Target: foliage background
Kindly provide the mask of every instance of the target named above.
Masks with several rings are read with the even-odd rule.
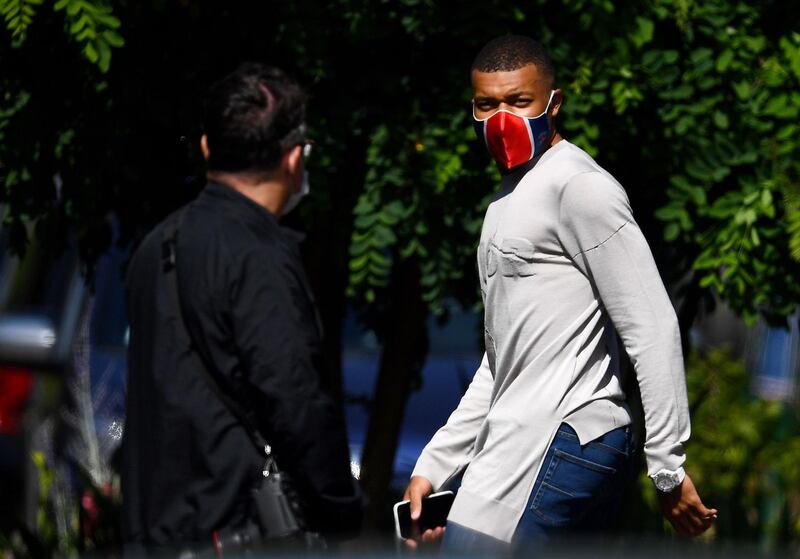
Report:
[[[498,176],[469,126],[469,64],[480,46],[495,35],[514,31],[536,37],[551,50],[566,101],[559,125],[567,138],[585,149],[622,182],[676,300],[683,332],[719,298],[751,323],[759,314],[779,324],[800,302],[800,192],[797,121],[800,103],[800,13],[787,0],[767,0],[756,5],[734,0],[660,0],[620,3],[602,0],[458,3],[427,0],[355,0],[215,3],[189,0],[106,1],[102,0],[0,0],[0,10],[8,31],[0,41],[0,196],[7,209],[4,225],[16,250],[24,250],[28,239],[24,223],[33,219],[36,236],[54,247],[77,235],[87,267],[111,242],[109,214],[119,217],[123,243],[135,242],[163,216],[198,192],[203,171],[197,145],[201,99],[206,86],[245,59],[266,60],[292,72],[312,94],[309,120],[318,146],[312,168],[313,196],[293,222],[308,229],[307,260],[326,326],[331,389],[341,390],[341,322],[348,305],[358,309],[363,323],[376,332],[384,348],[363,464],[365,485],[375,507],[383,505],[407,395],[418,385],[427,350],[425,319],[430,312],[442,315],[445,297],[469,307],[478,303],[473,254],[483,213]],[[741,393],[712,391],[718,416],[739,409]],[[746,452],[720,468],[760,471]],[[771,426],[774,408],[758,403],[748,416]],[[692,365],[699,376],[730,370],[711,357],[708,365]],[[753,483],[743,483],[742,510],[760,494]],[[720,522],[719,537],[742,536],[738,526]]]

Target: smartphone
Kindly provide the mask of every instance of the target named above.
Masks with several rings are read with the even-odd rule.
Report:
[[[455,494],[451,491],[443,491],[425,497],[422,501],[422,511],[419,521],[419,526],[420,532],[440,526],[446,526],[446,520],[455,497]],[[407,500],[399,502],[394,505],[394,513],[396,533],[399,539],[408,539],[411,535],[411,529],[412,523],[410,513],[410,501]]]

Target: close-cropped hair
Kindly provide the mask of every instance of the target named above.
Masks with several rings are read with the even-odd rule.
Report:
[[[245,63],[210,87],[204,103],[204,128],[209,149],[208,170],[236,173],[265,173],[275,170],[285,150],[305,140],[305,109],[306,97],[300,86],[279,69],[258,63]]]
[[[550,81],[551,87],[555,80],[555,71],[552,61],[545,48],[535,40],[525,36],[508,34],[498,37],[488,42],[477,54],[472,65],[472,70],[483,72],[513,71],[531,64],[535,65],[544,78]]]

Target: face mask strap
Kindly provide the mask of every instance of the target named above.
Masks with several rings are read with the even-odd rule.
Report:
[[[551,92],[549,100],[544,112],[542,114],[548,113],[551,107],[552,102],[554,98],[555,92],[555,90],[551,90]]]
[[[533,117],[523,117],[525,118],[532,119],[536,119],[541,118],[541,117],[549,112],[555,92],[555,90],[551,90],[551,93],[547,104],[546,107],[542,113]]]

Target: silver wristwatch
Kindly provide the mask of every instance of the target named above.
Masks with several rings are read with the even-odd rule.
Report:
[[[682,483],[685,477],[685,470],[681,467],[674,471],[663,469],[657,472],[652,478],[655,485],[658,490],[665,493],[668,493],[672,491]]]

